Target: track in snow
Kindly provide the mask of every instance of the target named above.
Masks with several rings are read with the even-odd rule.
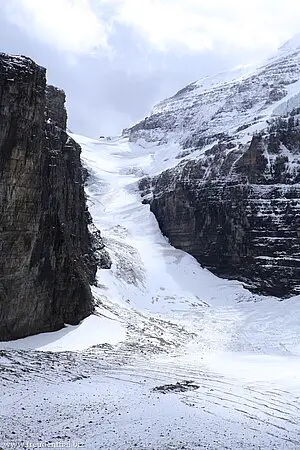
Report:
[[[143,174],[158,171],[163,156],[129,144],[124,138],[101,142],[74,136],[83,148],[84,161],[91,172],[87,193],[94,222],[101,231],[113,261],[112,270],[99,271],[99,286],[93,291],[98,305],[96,315],[77,327],[70,327],[57,333],[45,334],[2,345],[0,356],[3,396],[1,418],[3,425],[1,445],[14,441],[23,442],[82,442],[87,449],[240,449],[300,449],[300,297],[281,302],[271,298],[263,298],[249,293],[237,282],[221,280],[202,268],[192,257],[170,246],[160,232],[148,205],[142,205],[135,183]],[[177,383],[187,384],[189,380],[197,388],[176,392]],[[154,388],[171,385],[170,390],[164,393]]]

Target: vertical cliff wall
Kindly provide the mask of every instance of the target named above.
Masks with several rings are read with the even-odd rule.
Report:
[[[160,228],[174,246],[190,253],[202,264],[218,275],[243,281],[251,290],[265,294],[283,297],[299,294],[300,290],[300,150],[300,119],[299,110],[294,110],[291,115],[274,120],[265,131],[252,137],[251,143],[228,152],[228,143],[223,142],[206,151],[201,160],[183,162],[175,168],[167,170],[151,180],[146,178],[140,183],[140,187],[158,221]]]
[[[93,242],[88,230],[89,215],[86,207],[80,159],[80,146],[71,139],[65,131],[67,115],[64,106],[65,97],[64,92],[53,87],[46,87],[45,70],[26,57],[12,57],[0,53],[0,340],[17,338],[40,332],[59,329],[66,323],[75,324],[92,312],[93,306],[90,285],[93,281],[98,266],[93,251]]]

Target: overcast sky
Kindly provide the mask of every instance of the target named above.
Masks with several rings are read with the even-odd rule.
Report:
[[[70,130],[90,136],[119,134],[124,128],[148,115],[154,104],[200,77],[261,60],[274,52],[281,44],[300,31],[300,0],[94,0],[0,0],[0,33],[1,51],[17,54],[25,54],[47,68],[48,82],[66,90]]]

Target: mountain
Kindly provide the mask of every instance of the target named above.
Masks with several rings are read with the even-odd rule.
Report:
[[[246,286],[255,291],[280,297],[286,297],[300,292],[300,208],[299,204],[300,188],[300,37],[295,36],[261,66],[238,69],[194,82],[154,107],[151,115],[124,133],[132,143],[139,144],[151,150],[157,168],[140,183],[145,202],[149,202],[162,231],[174,246],[190,253],[202,264],[220,276],[242,280]]]
[[[72,135],[82,148],[83,165],[91,172],[85,187],[90,211],[95,224],[101,231],[113,263],[109,270],[100,270],[97,275],[98,285],[91,287],[96,306],[94,313],[76,326],[67,326],[60,331],[42,334],[0,344],[1,427],[0,443],[17,442],[25,449],[28,442],[73,448],[121,450],[174,450],[275,449],[294,450],[300,448],[299,384],[300,380],[300,295],[284,301],[251,293],[237,281],[221,279],[202,267],[191,255],[173,247],[161,233],[148,204],[143,204],[136,185],[144,173],[160,169],[150,156],[151,150],[130,143],[127,138],[93,139]]]
[[[251,292],[242,285],[251,283],[251,289],[273,289],[280,284],[272,276],[266,278],[266,288],[259,272],[260,267],[256,259],[242,282],[220,278],[201,266],[193,256],[173,246],[162,234],[149,206],[161,220],[160,227],[168,224],[168,233],[178,238],[178,245],[197,246],[201,258],[200,237],[203,248],[215,239],[215,254],[213,246],[206,252],[216,264],[235,253],[240,258],[248,249],[250,252],[254,237],[242,244],[252,218],[264,242],[281,242],[283,254],[289,255],[297,250],[298,243],[291,228],[297,226],[297,173],[298,111],[259,119],[250,131],[234,129],[214,138],[214,142],[193,144],[193,138],[182,148],[192,133],[164,127],[164,112],[157,122],[157,130],[142,128],[126,132],[129,136],[93,139],[73,134],[67,138],[65,130],[64,92],[45,86],[43,81],[37,94],[34,85],[39,80],[37,67],[26,59],[8,61],[17,65],[11,92],[6,80],[2,114],[13,112],[22,131],[11,136],[40,137],[39,146],[34,140],[27,146],[22,143],[4,163],[9,195],[15,192],[21,207],[8,209],[3,201],[8,232],[0,234],[1,244],[12,234],[19,252],[7,241],[14,251],[11,253],[6,249],[1,264],[5,263],[6,281],[15,310],[7,309],[17,325],[18,307],[25,318],[26,310],[33,304],[47,305],[41,286],[46,286],[49,299],[58,284],[65,287],[65,297],[56,296],[59,311],[50,308],[51,317],[67,321],[76,305],[76,319],[90,306],[90,291],[73,291],[80,287],[77,277],[92,273],[79,262],[90,261],[92,238],[88,235],[82,211],[87,205],[82,199],[82,174],[85,180],[85,198],[95,227],[99,229],[112,261],[110,269],[98,271],[92,289],[95,311],[76,326],[68,325],[58,331],[0,343],[1,423],[0,446],[17,445],[19,449],[37,444],[38,446],[80,448],[90,450],[300,449],[299,384],[300,385],[300,295],[284,300]],[[34,267],[21,265],[25,254],[22,242],[25,223],[32,230],[33,249],[38,241]],[[220,91],[220,78],[234,84],[237,71],[205,82]],[[285,229],[280,231],[291,236],[276,236],[282,223],[281,203],[287,204]],[[287,163],[274,164],[285,151],[292,171],[283,170]],[[243,260],[240,265],[226,267],[239,275],[246,270]],[[27,312],[30,327],[39,316],[34,309]],[[30,85],[20,75],[20,62],[26,66]],[[28,112],[45,112],[44,120],[39,114],[37,123]],[[41,213],[38,217],[30,202],[24,201],[24,192]],[[189,111],[172,111],[173,120]],[[27,285],[35,297],[23,296]],[[1,117],[0,126],[7,127],[6,116]],[[290,277],[286,286],[297,291]],[[9,272],[9,265],[18,264],[18,270]],[[37,173],[41,198],[35,188]],[[26,222],[18,211],[27,211]],[[60,137],[71,145],[62,147]],[[200,129],[203,121],[192,120]],[[21,294],[9,278],[10,272]],[[274,198],[266,197],[269,188]],[[18,105],[12,93],[18,93]],[[79,163],[80,147],[83,167]],[[263,161],[268,155],[268,168]]]
[[[65,323],[76,324],[94,310],[90,285],[94,280],[97,268],[97,259],[94,252],[96,246],[100,251],[103,245],[92,236],[88,229],[91,220],[87,210],[83,182],[84,173],[80,160],[80,147],[66,132],[67,113],[64,106],[65,98],[64,92],[52,86],[46,86],[45,70],[26,57],[11,56],[1,53],[0,58],[0,241],[0,340],[14,339],[41,332],[56,330],[63,327]]]

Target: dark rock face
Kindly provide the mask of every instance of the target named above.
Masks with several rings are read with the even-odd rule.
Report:
[[[65,101],[66,99],[64,91],[50,85],[46,85],[46,114],[48,118],[50,118],[53,123],[59,127],[65,130],[67,123],[67,113],[65,107]]]
[[[298,36],[260,66],[242,72],[238,70],[200,79],[154,107],[150,116],[124,132],[130,140],[144,146],[150,142],[155,161],[162,161],[163,167],[173,167],[176,159],[179,164],[152,179],[148,178],[141,181],[140,188],[143,193],[143,202],[149,202],[163,232],[173,245],[190,253],[202,264],[218,275],[241,280],[253,290],[282,297],[300,293],[300,126],[300,95],[299,91],[300,69],[300,47]],[[160,170],[157,164],[154,170]]]
[[[140,186],[144,196],[144,201],[148,201],[162,231],[170,240],[171,244],[191,254],[202,264],[220,276],[242,280],[252,291],[283,297],[299,293],[300,288],[300,137],[299,116],[295,110],[290,116],[274,121],[264,133],[254,136],[249,146],[231,149],[228,153],[228,145],[223,141],[208,151],[205,157],[197,161],[181,162],[176,168],[167,170],[153,179],[143,179]]]
[[[97,259],[93,251],[93,240],[88,230],[90,218],[86,205],[83,184],[82,167],[80,161],[80,146],[66,134],[66,112],[64,106],[65,94],[54,87],[46,87],[45,70],[28,58],[0,54],[0,255],[0,339],[5,340],[18,338],[41,332],[60,329],[65,323],[76,324],[94,310],[90,286],[94,279],[97,267]]]

